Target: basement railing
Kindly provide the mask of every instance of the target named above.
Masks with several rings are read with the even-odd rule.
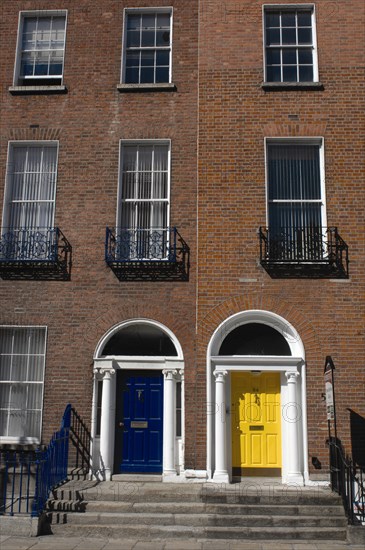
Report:
[[[5,279],[20,280],[24,279],[47,280],[69,280],[71,273],[71,263],[72,247],[62,232],[58,227],[45,228],[37,227],[35,228],[3,228],[0,237],[0,278]]]
[[[0,451],[0,515],[11,515],[26,514],[36,517],[40,515],[44,509],[51,491],[55,488],[68,480],[69,470],[71,459],[79,474],[81,468],[84,473],[88,475],[91,466],[90,455],[90,434],[84,423],[69,403],[66,408],[62,418],[60,430],[54,433],[49,444],[46,448],[29,451]],[[70,450],[70,440],[73,446]]]
[[[344,508],[350,524],[361,524],[365,526],[365,469],[354,462],[350,457],[346,456],[340,441],[332,436],[328,442],[330,449],[330,466],[331,484],[332,490],[336,492],[341,496]]]
[[[107,264],[121,281],[161,280],[166,281],[180,280],[185,281],[189,279],[190,255],[189,247],[175,227],[165,228],[134,229],[120,228],[106,228],[105,254],[105,260]]]
[[[337,227],[308,227],[285,227],[259,228],[260,249],[260,263],[273,278],[295,278],[307,277],[330,278],[348,278],[348,268],[349,264],[348,251],[348,246],[338,233]]]

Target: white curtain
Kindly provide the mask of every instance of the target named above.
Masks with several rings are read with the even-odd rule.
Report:
[[[168,145],[124,145],[122,151],[122,165],[120,217],[120,226],[130,232],[131,239],[135,241],[136,247],[135,253],[138,257],[165,256],[165,244],[167,239],[168,221]],[[151,242],[155,243],[152,252]]]
[[[47,229],[53,226],[56,183],[57,148],[55,144],[51,146],[14,146],[12,152],[12,163],[8,181],[10,186],[8,205],[8,225],[12,230],[25,229]]]
[[[0,437],[17,438],[40,438],[43,388],[45,357],[45,329],[36,327],[21,328],[17,327],[0,327]]]

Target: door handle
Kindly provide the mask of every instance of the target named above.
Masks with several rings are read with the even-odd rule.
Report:
[[[119,426],[120,428],[124,427],[124,422],[119,422]]]

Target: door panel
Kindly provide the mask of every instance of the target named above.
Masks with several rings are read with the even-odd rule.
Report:
[[[160,372],[148,371],[132,371],[128,372],[118,371],[117,388],[116,439],[115,443],[116,457],[115,463],[117,472],[140,472],[144,473],[152,472],[162,473],[163,401],[163,377]]]
[[[280,403],[280,373],[263,373],[253,374],[249,372],[231,373],[232,419],[232,466],[234,475],[280,475],[281,469],[281,426]]]

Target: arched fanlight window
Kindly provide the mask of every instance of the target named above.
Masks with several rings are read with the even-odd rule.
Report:
[[[177,351],[174,344],[168,335],[159,328],[149,324],[140,323],[127,326],[114,333],[110,339],[106,342],[100,356],[178,356]]]
[[[283,356],[291,356],[291,351],[287,341],[280,332],[268,325],[260,323],[248,323],[239,326],[230,332],[223,341],[220,347],[218,355],[243,355],[264,356],[262,355],[274,356],[278,355]]]

